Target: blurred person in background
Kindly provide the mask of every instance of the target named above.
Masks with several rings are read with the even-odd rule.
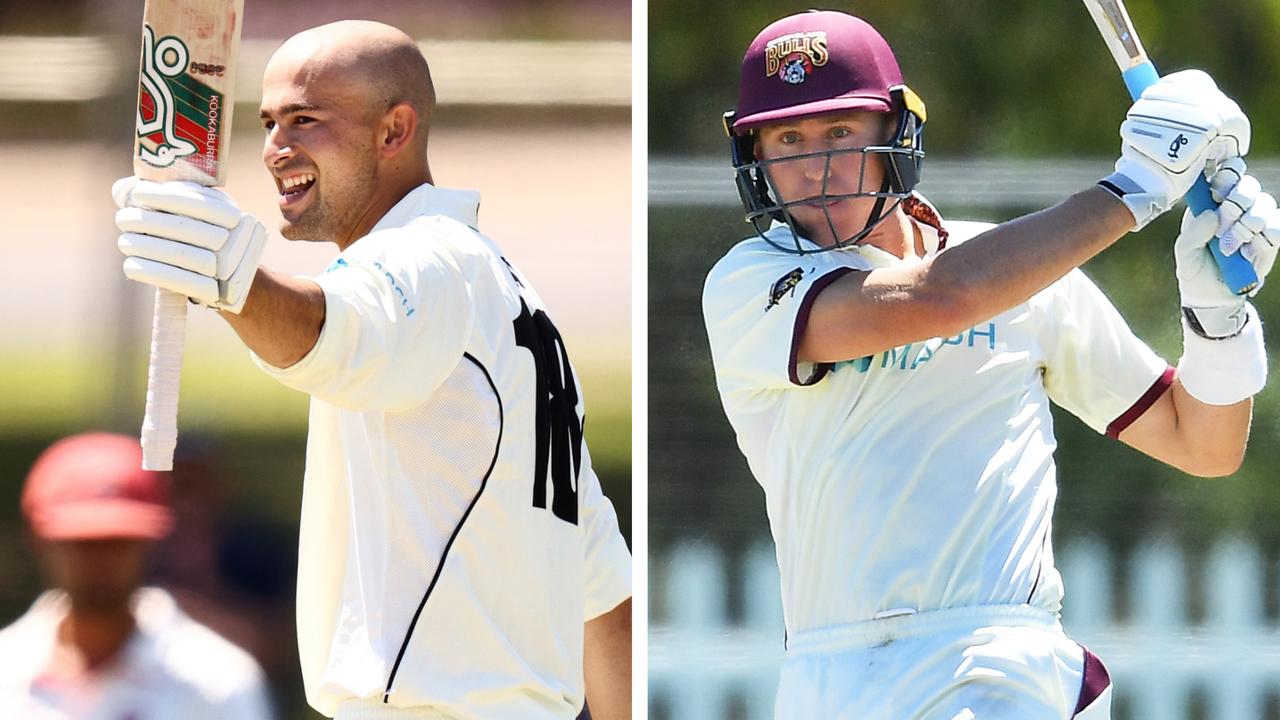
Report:
[[[169,534],[172,524],[167,475],[140,470],[142,454],[136,439],[113,434],[91,433],[63,439],[42,453],[30,471],[22,496],[22,512],[27,519],[36,559],[50,586],[21,618],[0,632],[0,717],[27,720],[161,720],[268,719],[273,716],[262,672],[251,656],[187,616],[164,589],[144,586],[149,557],[157,542]]]
[[[1167,76],[1143,93],[1121,127],[1122,153],[1114,174],[1049,209],[1002,224],[947,221],[915,190],[923,157],[924,103],[905,85],[893,51],[872,25],[842,12],[812,11],[781,19],[762,30],[743,57],[738,107],[726,119],[740,195],[759,234],[736,245],[712,269],[704,286],[703,307],[721,400],[751,470],[764,490],[781,576],[787,647],[775,708],[777,718],[857,717],[887,720],[1109,718],[1110,682],[1102,661],[1065,636],[1057,618],[1064,592],[1050,545],[1056,487],[1051,400],[1099,431],[1193,475],[1234,473],[1244,456],[1254,395],[1264,387],[1267,369],[1261,324],[1252,305],[1225,286],[1206,247],[1217,232],[1225,253],[1241,252],[1262,280],[1273,265],[1280,236],[1280,212],[1239,160],[1249,146],[1249,121],[1206,75],[1192,70]],[[1185,218],[1174,248],[1184,324],[1184,355],[1176,370],[1135,336],[1109,301],[1076,267],[1176,204],[1200,176],[1209,177],[1221,209]]]

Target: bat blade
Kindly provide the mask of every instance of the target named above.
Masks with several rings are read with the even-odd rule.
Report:
[[[1160,78],[1143,48],[1122,0],[1083,0],[1120,70],[1131,97],[1136,100],[1144,90]],[[1209,250],[1215,259],[1224,282],[1235,294],[1245,294],[1257,286],[1258,279],[1252,265],[1238,253],[1228,256],[1221,252],[1219,241],[1216,236],[1209,242]],[[1216,209],[1206,179],[1201,175],[1186,196],[1187,204],[1196,215],[1210,209]]]
[[[234,104],[233,94],[244,0],[147,0],[144,11],[133,171],[140,177],[157,181],[188,180],[209,186],[225,183],[225,160]]]
[[[243,0],[145,0],[133,162],[134,174],[153,181],[190,181],[205,185],[220,185],[225,181],[227,153],[234,103],[233,92],[243,12]],[[154,315],[146,407],[141,436],[144,469],[170,471],[177,440],[177,410],[186,321],[187,297],[157,288]]]

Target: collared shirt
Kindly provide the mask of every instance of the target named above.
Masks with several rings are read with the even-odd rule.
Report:
[[[55,591],[44,592],[21,619],[0,631],[0,717],[30,720],[217,720],[228,718],[264,720],[272,717],[261,669],[248,654],[185,615],[166,591],[149,587],[136,593],[133,607],[137,628],[116,657],[89,671],[79,666],[79,658],[58,643],[58,629],[71,608],[65,593]]]
[[[298,596],[299,647],[308,702],[330,716],[344,700],[383,701],[387,707],[422,708],[460,718],[573,718],[583,704],[583,624],[630,597],[630,559],[611,504],[602,493],[582,436],[583,398],[563,341],[530,283],[476,229],[479,194],[424,185],[407,194],[369,233],[342,252],[316,281],[325,292],[327,318],[310,354],[288,369],[263,368],[281,382],[312,395],[301,526]]]
[[[1172,369],[1134,335],[1106,297],[1077,269],[1025,302],[949,337],[933,338],[834,364],[800,363],[796,352],[813,301],[824,287],[845,274],[922,260],[897,257],[869,245],[802,255],[783,252],[757,236],[739,243],[711,269],[704,288],[703,307],[721,400],[754,475],[764,490],[781,573],[784,613],[790,634],[901,613],[974,605],[1027,603],[1057,612],[1063,588],[1054,566],[1049,534],[1056,489],[1051,400],[1099,431],[1116,435],[1146,409],[1172,381]],[[946,235],[919,221],[928,255],[944,251],[993,226],[984,223],[946,222]],[[794,243],[789,228],[778,225],[768,231],[780,246]]]

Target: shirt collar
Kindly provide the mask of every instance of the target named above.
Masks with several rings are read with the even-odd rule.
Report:
[[[383,216],[370,232],[402,227],[410,223],[416,217],[436,215],[442,215],[461,222],[474,229],[478,227],[479,192],[439,188],[425,182],[407,194]]]

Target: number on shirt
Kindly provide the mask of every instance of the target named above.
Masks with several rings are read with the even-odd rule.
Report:
[[[531,314],[522,297],[520,315],[513,321],[516,343],[530,351],[535,362],[536,404],[535,418],[536,436],[533,495],[533,506],[547,508],[547,476],[549,467],[554,493],[551,510],[556,517],[575,525],[578,519],[577,489],[582,450],[582,421],[577,412],[578,399],[576,385],[561,336],[546,313],[540,309]]]

